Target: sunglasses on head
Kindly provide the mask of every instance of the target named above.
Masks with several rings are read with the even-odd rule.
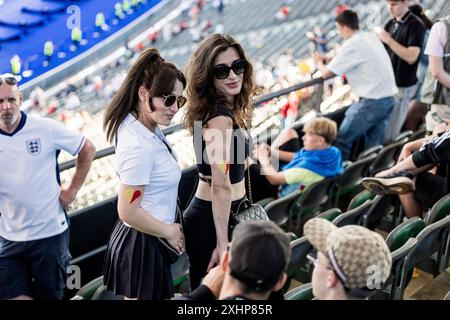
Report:
[[[182,108],[186,103],[187,102],[187,98],[183,96],[177,97],[175,95],[171,94],[167,95],[162,95],[163,100],[166,107],[171,107],[176,101],[177,103],[178,108]]]
[[[235,60],[230,67],[228,65],[224,64],[219,64],[215,66],[214,65],[213,71],[215,78],[221,80],[228,78],[229,74],[230,74],[230,70],[233,70],[234,74],[237,75],[243,74],[246,70],[247,62],[245,59],[238,59],[240,60]]]
[[[16,85],[18,81],[17,80],[14,76],[10,75],[3,75],[5,76],[0,76],[0,86],[3,82],[3,80],[9,85]]]

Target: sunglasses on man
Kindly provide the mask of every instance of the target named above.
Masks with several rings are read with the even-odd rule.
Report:
[[[13,75],[0,75],[0,85],[3,84],[3,81],[9,85],[16,85],[18,81],[17,80]]]
[[[166,107],[170,107],[176,102],[179,109],[183,107],[186,103],[187,102],[187,98],[183,96],[178,97],[172,94],[168,94],[170,95],[162,95],[163,100]]]
[[[234,70],[233,71],[235,75],[239,75],[243,74],[246,70],[247,65],[247,61],[244,59],[237,59],[239,60],[235,60],[232,64],[231,67],[225,64],[219,64],[215,66],[214,65],[213,72],[216,79],[221,80],[228,78],[230,73],[230,70]]]

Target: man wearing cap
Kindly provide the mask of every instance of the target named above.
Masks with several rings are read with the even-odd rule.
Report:
[[[325,219],[315,218],[308,221],[304,227],[304,233],[308,240],[317,251],[317,255],[308,255],[309,260],[315,265],[312,277],[313,296],[321,300],[339,300],[364,299],[370,296],[376,289],[380,289],[389,276],[392,262],[391,254],[383,238],[378,234],[361,226],[351,225],[339,228]]]
[[[223,253],[219,265],[212,269],[205,277],[201,286],[186,296],[179,298],[186,300],[267,300],[271,294],[279,291],[283,286],[287,278],[285,271],[288,265],[291,252],[289,239],[279,227],[272,222],[250,222],[237,225],[233,233],[233,237],[228,251]]]
[[[91,142],[79,134],[69,131],[62,125],[51,119],[31,117],[19,109],[24,99],[17,85],[17,79],[11,74],[0,75],[0,231],[0,299],[62,299],[66,276],[66,269],[70,260],[68,226],[69,222],[65,210],[74,199],[85,179],[95,154],[95,149]],[[60,150],[64,150],[74,155],[78,155],[76,162],[76,170],[68,188],[61,188],[57,160]]]

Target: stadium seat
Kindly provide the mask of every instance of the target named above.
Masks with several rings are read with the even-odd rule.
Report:
[[[21,34],[20,30],[16,30],[18,29],[8,27],[0,26],[0,43],[3,42],[5,42],[19,38]]]
[[[257,200],[257,204],[262,205],[260,206],[265,207],[270,203],[275,200],[277,199],[270,197],[269,198],[265,198],[258,201]]]
[[[338,216],[332,221],[336,226],[340,227],[348,225],[362,225],[364,216],[370,208],[372,205],[374,200],[367,200],[367,201],[358,207],[355,208],[349,211],[345,212]]]
[[[365,177],[366,168],[368,168],[377,156],[376,154],[372,154],[367,157],[363,159],[353,162],[350,166],[345,169],[343,175],[337,178],[335,190],[333,193],[333,203],[338,207],[342,209],[342,205],[339,205],[341,201],[343,196],[352,196],[361,189],[361,181],[363,177]],[[344,208],[347,206],[345,204]]]
[[[37,0],[32,1],[34,2],[28,3],[22,7],[22,11],[25,12],[41,14],[51,14],[65,11],[68,6],[67,2],[65,3],[60,3],[47,1]]]
[[[437,202],[436,202],[427,215],[425,219],[425,223],[426,225],[430,225],[440,220],[449,215],[450,215],[450,194],[443,197]]]
[[[96,291],[103,285],[103,276],[100,276],[95,279],[91,281],[78,290],[76,294],[72,299],[73,300],[91,300]]]
[[[296,199],[292,205],[290,215],[291,227],[295,226],[294,232],[300,236],[303,235],[303,224],[315,215],[314,214],[320,210],[322,206],[325,206],[329,204],[329,194],[333,187],[336,180],[336,178],[326,178],[307,187],[305,191]]]
[[[338,216],[343,213],[342,212],[339,208],[332,208],[322,212],[315,216],[316,217],[325,219],[331,222]]]
[[[307,255],[313,248],[309,241],[304,237],[298,239],[291,242],[291,258],[286,272],[288,278],[285,285],[285,291],[289,288],[292,278],[304,283],[310,282],[311,274],[310,266],[307,259]]]
[[[381,145],[376,145],[376,146],[369,148],[362,152],[358,155],[357,160],[361,160],[367,157],[372,154],[378,154],[378,152],[384,147]]]
[[[9,26],[22,27],[31,27],[43,24],[45,20],[42,16],[20,12],[16,12],[14,15],[2,14],[0,12],[0,24]]]
[[[408,241],[399,248],[391,253],[392,260],[391,273],[388,279],[384,284],[383,287],[376,291],[370,298],[370,300],[398,300],[399,290],[397,290],[402,274],[406,256],[409,254],[417,243],[417,239],[411,237]],[[409,272],[409,278],[412,273],[412,271]]]
[[[285,233],[287,237],[288,237],[290,241],[294,241],[294,240],[298,239],[298,237],[295,233],[291,232],[287,232]]]
[[[376,158],[373,162],[370,168],[370,175],[374,176],[376,174],[381,171],[388,169],[395,165],[397,159],[398,153],[402,150],[403,145],[407,143],[409,139],[408,137],[404,137],[403,139],[393,143],[383,148],[378,154]]]
[[[92,297],[91,301],[92,300],[124,300],[124,297],[120,295],[115,295],[112,291],[106,290],[106,286],[102,285],[96,291]]]
[[[302,285],[291,290],[284,295],[285,300],[312,300],[315,298],[312,291],[312,285],[311,283],[307,283]]]
[[[444,298],[444,300],[450,300],[450,291],[449,291]]]
[[[406,243],[410,238],[414,238],[425,228],[425,224],[423,220],[419,217],[415,217],[405,221],[399,225],[390,232],[386,238],[386,242],[391,252],[395,251]]]
[[[365,202],[367,200],[372,200],[376,195],[365,189],[363,190],[355,196],[352,199],[349,204],[347,208],[347,211],[355,208],[359,206]]]
[[[404,291],[408,283],[409,279],[408,275],[414,267],[418,267],[420,269],[432,273],[435,277],[443,270],[439,270],[439,266],[443,257],[444,247],[448,246],[448,242],[450,225],[450,215],[426,227],[416,236],[417,243],[406,257],[402,270],[401,278],[395,289],[395,299],[403,299]]]
[[[185,283],[188,279],[189,268],[189,264],[188,257],[186,252],[182,252],[184,253],[179,257],[175,263],[171,265],[171,272],[173,280],[173,285],[176,289],[177,288]]]
[[[403,138],[408,138],[408,141],[411,136],[412,136],[413,132],[414,131],[409,130],[408,131],[404,131],[399,134],[394,140],[394,142],[399,142],[403,140],[405,139]]]
[[[363,226],[372,230],[376,227],[380,225],[382,219],[392,213],[394,216],[396,208],[400,207],[398,196],[396,195],[377,195],[373,200],[373,204],[369,210],[366,213],[363,218]]]
[[[396,289],[399,284],[403,270],[403,266],[405,258],[413,248],[418,240],[414,238],[422,231],[426,224],[418,217],[413,218],[405,221],[390,232],[386,239],[386,242],[392,254],[392,262],[391,273],[389,278],[384,285],[382,290],[378,290],[371,299],[377,300],[384,299],[396,299]],[[410,279],[412,275],[412,271],[408,271],[407,277]]]
[[[274,222],[278,225],[283,228],[287,227],[290,217],[289,213],[294,202],[300,195],[300,190],[299,192],[295,192],[284,197],[274,200],[265,206],[264,208],[270,220]]]
[[[409,137],[409,141],[413,141],[424,138],[426,133],[426,129],[424,128],[422,128],[416,131]]]

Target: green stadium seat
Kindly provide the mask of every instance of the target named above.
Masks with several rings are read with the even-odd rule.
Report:
[[[76,294],[71,300],[91,300],[97,289],[101,287],[103,284],[103,276],[100,276],[89,282],[81,288],[80,288]]]
[[[284,295],[285,300],[312,300],[315,298],[313,294],[312,285],[311,283],[307,283],[291,290]]]
[[[349,204],[347,208],[347,212],[348,211],[357,207],[364,203],[364,202],[368,200],[372,200],[376,195],[367,190],[364,190],[362,191],[353,197]]]
[[[331,222],[338,216],[343,213],[342,212],[339,208],[332,208],[328,210],[327,210],[316,215],[317,218],[322,218],[327,220]]]

